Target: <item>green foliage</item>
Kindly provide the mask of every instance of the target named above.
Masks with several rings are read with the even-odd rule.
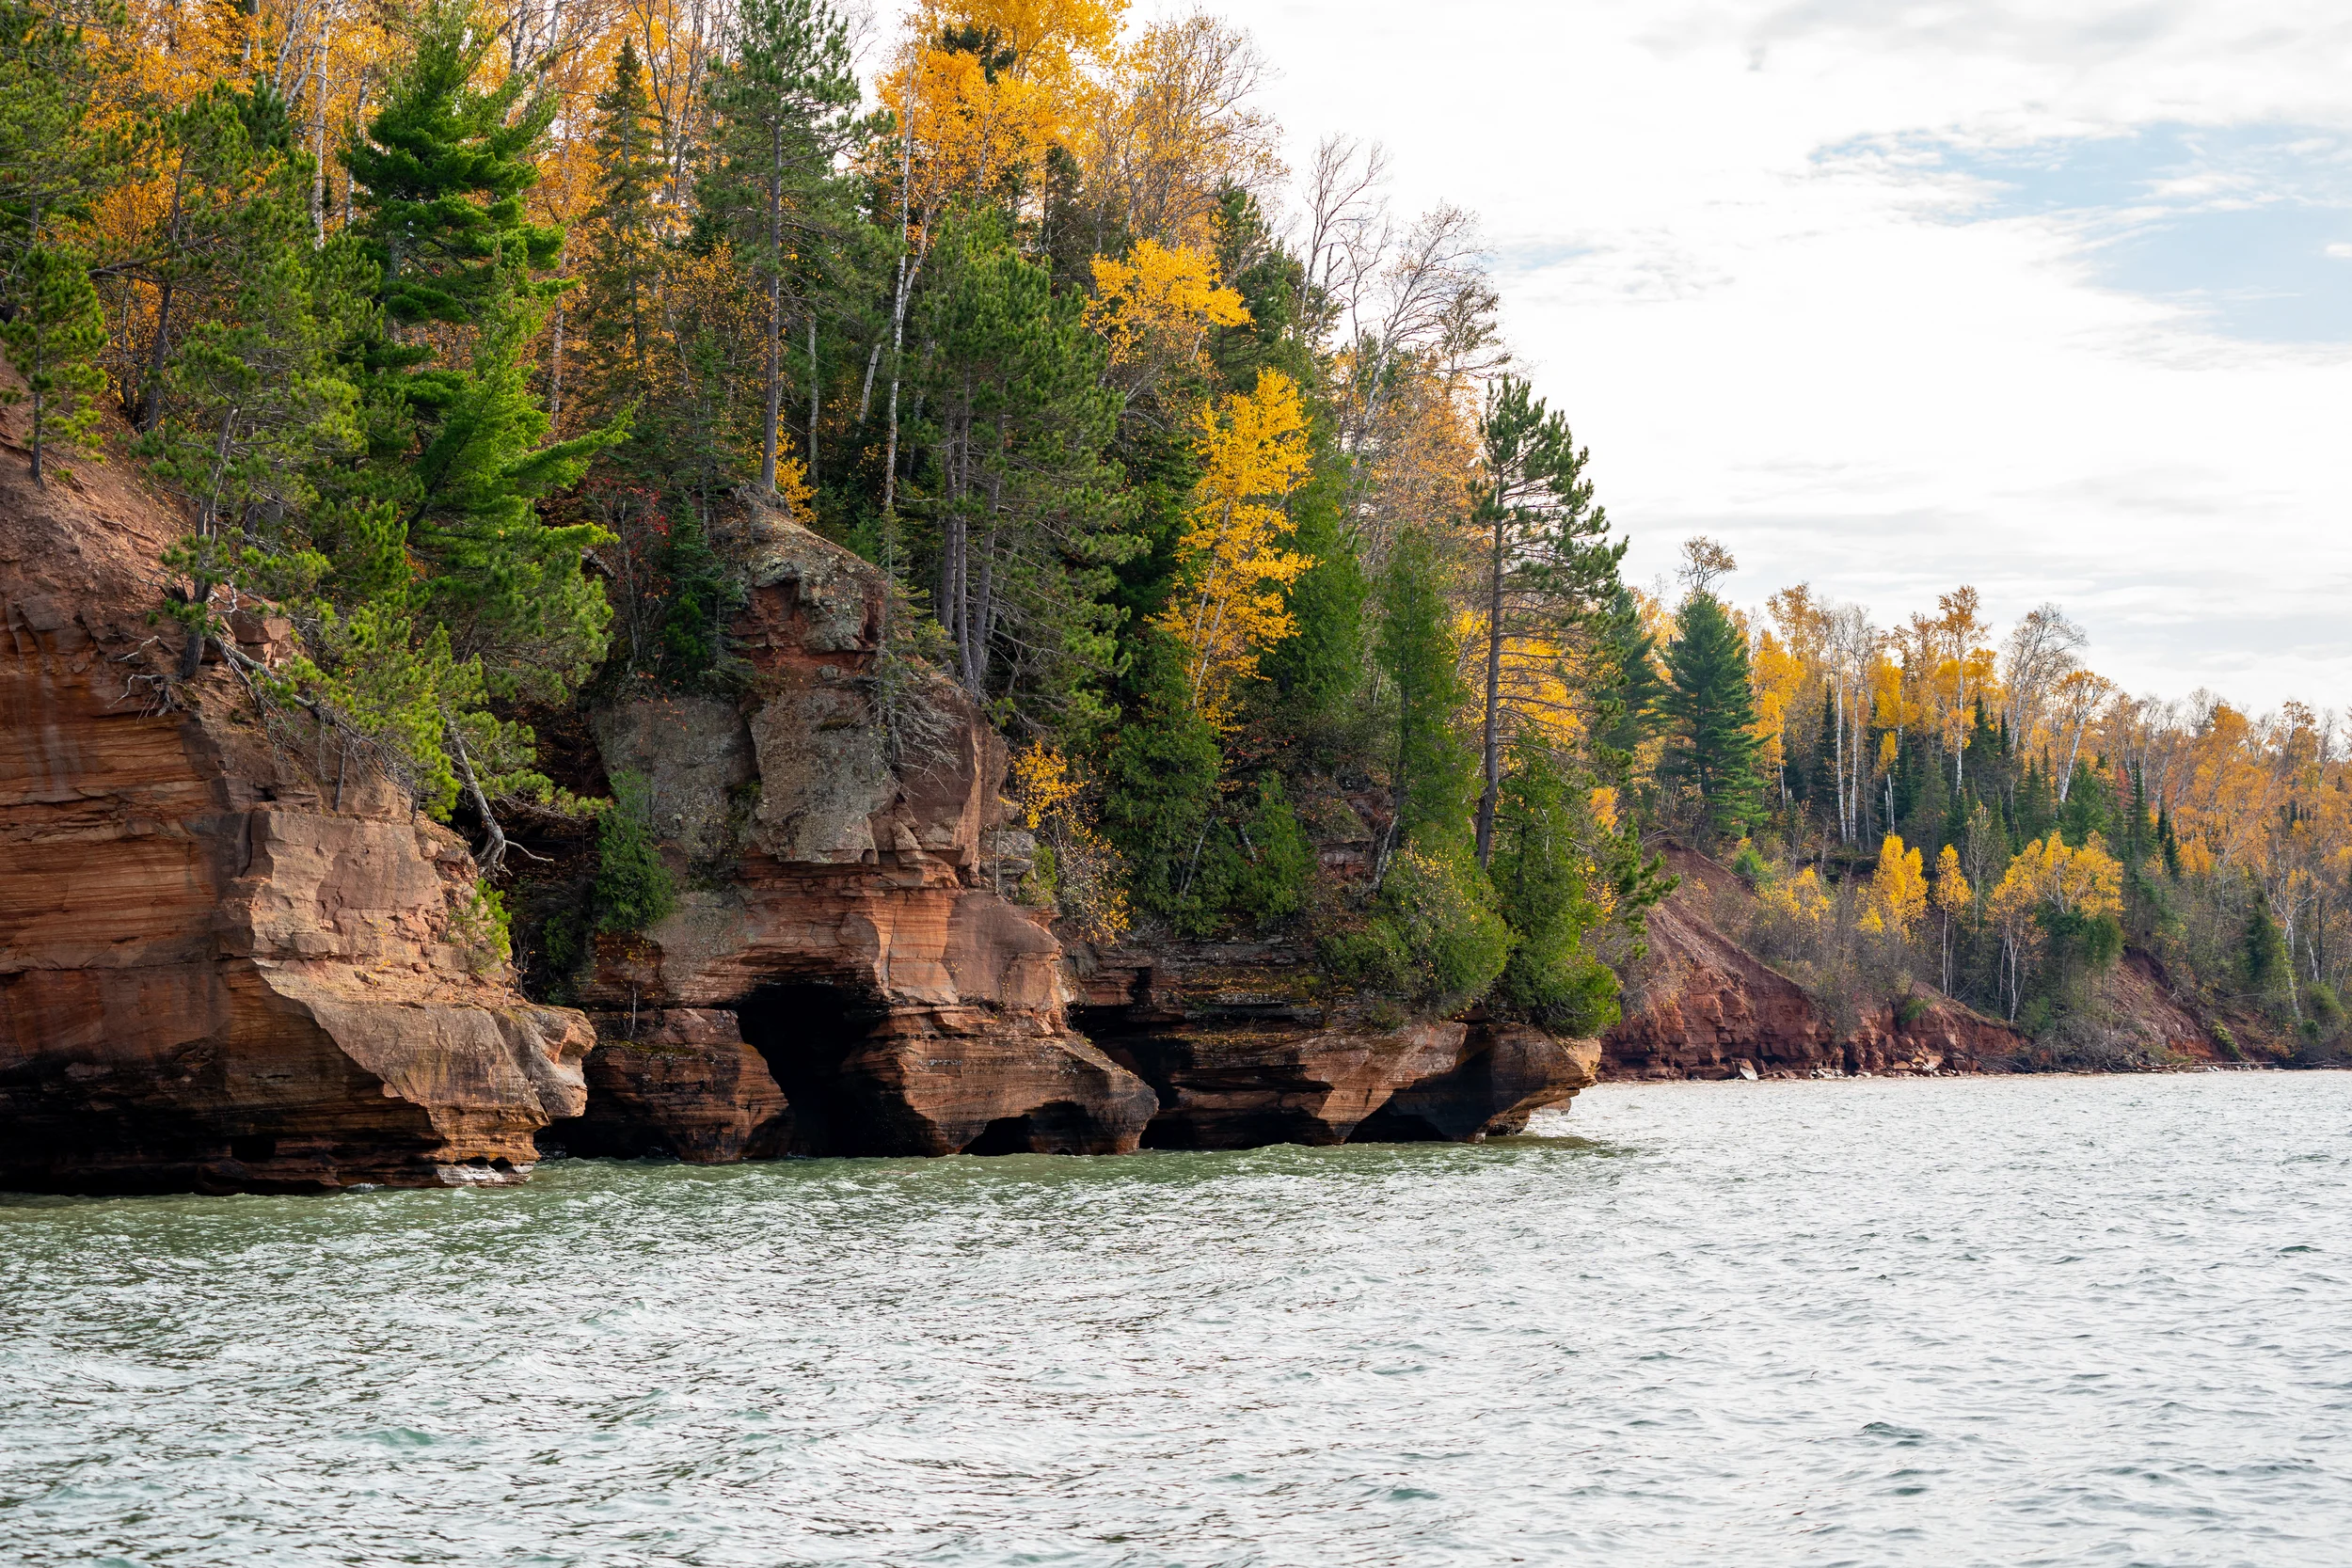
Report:
[[[1247,819],[1231,828],[1219,825],[1216,860],[1202,870],[1203,902],[1217,914],[1243,917],[1265,926],[1287,919],[1302,911],[1316,863],[1313,848],[1298,822],[1279,779],[1269,772],[1258,780],[1256,808]]]
[[[1297,521],[1292,547],[1316,562],[1290,584],[1287,603],[1296,629],[1263,657],[1260,668],[1281,695],[1287,724],[1327,755],[1349,745],[1362,710],[1359,700],[1365,683],[1365,610],[1371,593],[1354,535],[1342,519],[1338,483],[1320,477],[1291,500]]]
[[[481,660],[491,694],[555,701],[584,679],[603,654],[611,610],[599,587],[580,571],[584,553],[611,537],[593,524],[547,522],[535,503],[578,483],[596,455],[622,439],[626,429],[612,425],[570,440],[543,444],[551,420],[529,388],[531,344],[544,313],[518,286],[506,299],[490,303],[464,373],[444,376],[440,416],[412,464],[406,507],[408,549],[430,569],[414,592],[425,614],[448,627],[456,649]]]
[[[2242,988],[2256,998],[2269,999],[2281,995],[2289,982],[2288,958],[2283,937],[2265,892],[2256,888],[2245,920],[2240,942],[2239,966]]]
[[[37,244],[25,254],[9,300],[11,313],[0,326],[0,344],[26,384],[27,393],[6,392],[6,401],[31,400],[29,467],[36,483],[45,483],[44,454],[50,447],[73,448],[90,441],[97,429],[97,399],[105,378],[96,360],[106,341],[105,325],[97,292],[89,280],[87,257],[70,247]]]
[[[477,25],[471,0],[430,0],[415,23],[415,54],[394,82],[384,107],[342,154],[365,205],[360,230],[383,274],[383,307],[391,322],[472,324],[510,308],[514,297],[547,298],[561,291],[558,284],[519,282],[519,274],[552,266],[563,243],[561,229],[529,221],[522,198],[539,178],[532,158],[559,105],[550,96],[524,100],[534,74],[514,71],[486,92],[469,87],[499,34],[495,27]]]
[[[665,172],[661,155],[660,120],[648,92],[633,37],[627,37],[615,60],[611,83],[596,101],[596,203],[589,214],[580,301],[585,338],[593,348],[604,409],[611,414],[631,405],[646,376],[659,325],[657,316],[661,245],[656,223],[655,198]]]
[[[1661,774],[1685,785],[1694,797],[1700,820],[1712,833],[1735,837],[1756,817],[1758,797],[1756,717],[1745,641],[1713,594],[1698,589],[1686,597],[1677,613],[1677,635],[1666,657],[1672,688],[1661,705],[1675,726]]]
[[[1527,746],[1515,750],[1499,796],[1494,850],[1489,870],[1501,914],[1517,938],[1495,990],[1495,1000],[1504,1010],[1563,1033],[1586,1037],[1607,1027],[1619,1018],[1617,976],[1589,942],[1611,918],[1591,845],[1602,835],[1591,818],[1588,791],[1544,750]]]
[[[1612,596],[1608,610],[1597,622],[1595,641],[1601,657],[1593,696],[1597,718],[1592,736],[1596,745],[1631,756],[1659,729],[1668,689],[1659,674],[1655,641],[1643,625],[1640,610],[1630,591],[1620,585]]]
[[[1119,728],[1110,747],[1102,822],[1104,832],[1133,868],[1135,902],[1140,911],[1169,918],[1190,915],[1200,908],[1193,890],[1216,800],[1222,760],[1216,732],[1193,708],[1187,697],[1181,653],[1164,634],[1149,633],[1138,646],[1134,680],[1140,692],[1136,713]]]
[[[1394,858],[1364,927],[1326,937],[1319,955],[1337,977],[1368,990],[1396,993],[1442,1013],[1485,994],[1504,969],[1514,946],[1514,935],[1496,907],[1495,893],[1465,838],[1430,848],[1407,847]]]
[[[1126,526],[1119,469],[1106,453],[1118,423],[1119,394],[1104,381],[1107,350],[1084,323],[1084,296],[1052,292],[1048,271],[1023,259],[999,223],[993,219],[964,225],[943,242],[937,262],[944,276],[919,321],[929,370],[918,384],[926,420],[909,432],[930,453],[924,483],[907,486],[905,508],[927,524],[914,545],[932,582],[931,606],[950,642],[952,669],[969,692],[1041,728],[1081,729],[1108,716],[1096,684],[1116,666],[1113,568],[1142,546]]]
[[[1427,847],[1453,837],[1467,837],[1475,764],[1474,753],[1454,728],[1454,717],[1468,698],[1458,673],[1456,646],[1434,544],[1420,530],[1409,530],[1397,542],[1379,581],[1375,658],[1394,691],[1397,705],[1391,776],[1399,841]]]
[[[79,8],[79,20],[60,20],[56,5],[7,0],[0,4],[0,304],[14,306],[24,297],[30,257],[47,244],[60,221],[85,214],[92,198],[122,178],[129,150],[120,136],[95,133],[92,113],[100,82],[100,43],[87,28],[104,31],[124,20],[119,8],[102,4]]]
[[[624,933],[643,931],[667,916],[676,906],[675,881],[662,861],[652,832],[650,788],[640,775],[622,773],[612,777],[613,802],[601,816],[598,829],[597,867],[590,891],[596,930]]]
[[[467,968],[476,974],[486,974],[502,968],[512,960],[511,922],[502,895],[477,880],[463,898],[450,905],[444,935],[446,941],[459,949]]]

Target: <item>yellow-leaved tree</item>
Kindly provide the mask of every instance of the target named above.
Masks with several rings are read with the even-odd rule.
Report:
[[[1286,546],[1294,531],[1282,501],[1307,479],[1312,463],[1307,419],[1295,383],[1278,370],[1266,369],[1249,393],[1229,395],[1200,411],[1193,448],[1201,468],[1178,551],[1179,589],[1154,622],[1184,648],[1188,695],[1195,710],[1214,724],[1229,722],[1234,685],[1255,673],[1261,653],[1296,629],[1281,593],[1314,562]]]
[[[1888,934],[1907,942],[1924,915],[1929,899],[1920,849],[1906,848],[1899,835],[1885,834],[1868,894],[1868,905],[1859,924],[1862,929]]]
[[[1168,248],[1148,238],[1136,244],[1124,261],[1098,255],[1091,263],[1096,293],[1087,309],[1087,323],[1104,338],[1110,352],[1113,379],[1129,404],[1150,395],[1169,371],[1204,364],[1204,347],[1211,328],[1245,325],[1252,319],[1237,292],[1220,282],[1214,260],[1190,247]]]
[[[1947,843],[1939,856],[1931,895],[1933,905],[1941,916],[1942,988],[1947,994],[1951,989],[1951,938],[1953,924],[1973,903],[1974,892],[1963,872],[1958,849]]]

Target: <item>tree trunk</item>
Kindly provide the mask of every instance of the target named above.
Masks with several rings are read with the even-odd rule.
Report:
[[[761,486],[764,495],[775,496],[782,392],[781,193],[783,162],[780,121],[771,128],[771,166],[769,194],[768,314],[766,354],[765,417],[763,420]]]
[[[1497,499],[1491,549],[1483,745],[1483,787],[1477,814],[1475,853],[1482,870],[1489,863],[1499,791],[1500,767],[1500,673],[1503,631],[1504,513]]]
[[[809,404],[805,456],[805,480],[813,488],[818,479],[818,444],[820,388],[817,312],[812,299],[808,312],[807,326],[809,378]]]

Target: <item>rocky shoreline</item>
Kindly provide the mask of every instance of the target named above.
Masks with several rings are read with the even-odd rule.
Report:
[[[2014,1059],[2023,1037],[1943,998],[1840,1027],[1794,982],[1744,952],[1709,919],[1726,873],[1677,851],[1684,888],[1656,912],[1624,1021],[1599,1040],[1563,1039],[1478,1015],[1419,1021],[1327,987],[1306,950],[1278,942],[1145,942],[1104,949],[1058,937],[1047,913],[1014,901],[1031,847],[1008,816],[1003,743],[952,682],[930,676],[910,690],[901,757],[874,710],[882,582],[859,558],[779,517],[756,523],[736,646],[751,672],[741,698],[662,697],[602,708],[578,728],[583,784],[626,771],[644,779],[685,889],[674,912],[638,935],[602,935],[569,979],[577,1008],[533,1003],[472,918],[476,871],[466,845],[342,745],[260,703],[239,665],[271,666],[291,652],[286,624],[261,613],[237,617],[238,659],[210,657],[194,681],[167,686],[180,631],[154,617],[154,562],[179,525],[120,464],[93,463],[46,493],[0,476],[0,1187],[53,1190],[316,1190],[520,1181],[545,1151],[723,1162],[790,1156],[1121,1151],[1502,1136],[1598,1080],[1927,1074],[1982,1070]],[[2145,1011],[2194,1055],[2196,1025],[2150,988]]]

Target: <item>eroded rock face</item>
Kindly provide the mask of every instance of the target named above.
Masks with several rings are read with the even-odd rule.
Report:
[[[1600,1075],[1611,1079],[1778,1077],[1978,1071],[2001,1060],[2025,1042],[2014,1031],[1947,999],[1922,992],[1908,1020],[1882,1003],[1841,1026],[1802,987],[1730,941],[1708,915],[1714,901],[1746,896],[1730,872],[1701,856],[1676,849],[1670,862],[1683,885],[1649,915],[1649,954],[1629,987],[1625,1018],[1604,1035]]]
[[[595,1020],[599,1042],[586,1059],[587,1105],[581,1116],[551,1124],[541,1140],[575,1155],[629,1157],[670,1154],[689,1164],[720,1164],[786,1155],[794,1149],[791,1108],[762,1055],[744,1041],[733,1012],[682,1008],[639,1016],[603,1015]]]
[[[16,458],[0,452],[0,1187],[61,1190],[318,1189],[362,1183],[432,1184],[517,1180],[532,1167],[537,1129],[580,1109],[590,1030],[580,1014],[528,1004],[461,918],[473,866],[461,840],[410,812],[404,797],[291,728],[265,735],[239,678],[212,663],[167,706],[159,701],[180,633],[151,626],[156,557],[179,531],[175,517],[112,464],[78,463],[76,477],[35,492]],[[284,622],[243,614],[233,627],[249,656],[265,662],[284,650]]]
[[[1384,1023],[1351,1006],[1333,1009],[1322,1003],[1308,955],[1282,943],[1174,943],[1163,949],[1073,953],[1084,984],[1083,1022],[1105,1051],[1152,1085],[1160,1103],[1143,1137],[1148,1148],[1238,1148],[1282,1142],[1327,1146],[1354,1141],[1470,1141],[1522,1132],[1535,1110],[1565,1103],[1595,1080],[1598,1042],[1557,1039],[1524,1024],[1452,1021]]]
[[[639,937],[603,939],[580,990],[596,1008],[728,1010],[794,1104],[793,1152],[845,1154],[945,1154],[961,1150],[1106,1152],[1133,1149],[1156,1101],[1148,1087],[1067,1026],[1060,946],[1041,914],[1001,896],[990,855],[1007,755],[994,732],[951,682],[913,666],[895,675],[896,748],[881,689],[882,578],[866,562],[788,521],[762,521],[736,647],[754,672],[745,702],[652,700],[599,716],[595,726],[607,771],[644,777],[685,887],[676,912]],[[733,1092],[714,1077],[716,1101]]]

